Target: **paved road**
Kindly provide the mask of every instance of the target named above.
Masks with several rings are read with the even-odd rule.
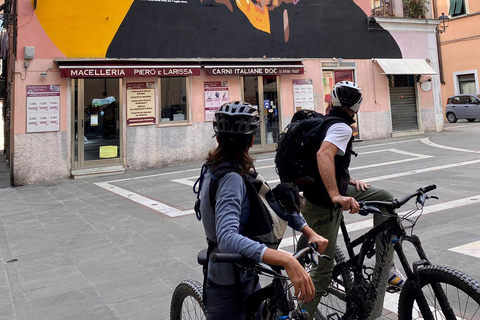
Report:
[[[206,245],[201,223],[197,221],[191,210],[195,198],[191,186],[199,172],[201,163],[152,170],[132,172],[122,175],[63,181],[41,185],[0,189],[0,239],[2,263],[0,267],[0,319],[168,319],[171,294],[178,283],[185,278],[202,279],[201,270],[196,263],[196,253]],[[477,182],[480,177],[480,123],[459,122],[455,124],[448,124],[445,132],[373,141],[357,142],[355,146],[360,155],[352,162],[352,176],[390,190],[398,198],[420,187],[434,183],[439,187],[434,193],[440,200],[430,200],[423,215],[416,224],[415,233],[421,236],[426,251],[433,263],[449,265],[462,270],[474,278],[480,281],[480,223],[478,218],[480,197],[480,187]],[[273,153],[257,154],[257,168],[272,185],[278,182],[273,165]],[[372,223],[364,217],[346,214],[346,220],[354,236],[365,230]],[[396,295],[389,295],[385,308],[394,311]],[[289,243],[284,243],[283,249],[290,250]]]

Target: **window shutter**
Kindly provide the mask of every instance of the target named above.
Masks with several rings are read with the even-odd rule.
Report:
[[[450,2],[449,15],[452,16],[455,14],[455,10],[456,4],[458,0],[450,0]]]

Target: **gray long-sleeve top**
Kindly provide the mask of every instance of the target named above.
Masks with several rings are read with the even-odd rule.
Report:
[[[207,170],[203,183],[204,186],[201,191],[201,205],[202,219],[206,235],[209,241],[217,243],[217,247],[213,252],[235,253],[239,253],[248,258],[261,263],[263,255],[267,248],[265,245],[241,235],[244,226],[250,215],[250,205],[248,199],[246,187],[242,177],[236,173],[232,172],[228,173],[218,181],[218,189],[216,195],[216,208],[214,212],[210,203],[209,194],[210,183],[212,176],[210,169]],[[233,265],[226,263],[214,263],[210,261],[208,272],[208,279],[220,285],[231,285],[235,283],[233,272]],[[283,217],[293,229],[300,231],[307,224],[301,215],[294,215],[287,217]],[[250,279],[242,276],[242,282]]]

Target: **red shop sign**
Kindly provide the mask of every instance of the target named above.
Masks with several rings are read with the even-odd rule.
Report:
[[[244,76],[253,75],[295,75],[304,73],[304,66],[252,66],[232,67],[226,66],[228,67],[205,67],[207,75],[211,76],[224,75]]]
[[[193,76],[200,76],[200,67],[180,66],[171,67],[143,66],[88,66],[82,67],[64,66],[60,66],[61,76],[63,78],[93,78],[97,77],[104,78],[135,77],[158,77]]]

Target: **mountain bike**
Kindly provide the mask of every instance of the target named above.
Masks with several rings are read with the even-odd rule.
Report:
[[[384,242],[392,246],[406,274],[407,279],[400,293],[398,308],[398,319],[480,319],[480,284],[461,272],[448,266],[434,265],[428,260],[418,236],[413,233],[415,225],[422,213],[426,199],[437,198],[426,194],[435,189],[435,184],[420,189],[401,199],[387,202],[373,201],[358,202],[361,208],[359,213],[363,215],[373,214],[384,215],[378,208],[386,208],[388,219],[352,241],[349,237],[344,221],[340,224],[348,257],[348,261],[338,245],[331,282],[321,299],[314,319],[326,320],[331,319],[367,319],[371,314],[379,290],[385,290],[385,284],[380,279],[382,272],[388,272],[386,265],[386,259],[377,259],[374,269],[365,265],[365,260],[375,255],[385,256],[389,248],[384,246],[383,252],[376,252],[375,240],[379,234]],[[410,264],[403,250],[403,242],[411,242],[420,259]],[[416,207],[401,217],[394,210],[400,208],[412,198],[416,198]],[[358,253],[353,252],[359,246]]]
[[[218,253],[211,253],[211,261],[216,262],[235,263],[235,266],[243,273],[251,275],[262,275],[272,278],[272,282],[266,286],[254,292],[247,298],[246,305],[246,319],[265,320],[306,320],[310,319],[305,311],[300,309],[298,302],[291,292],[292,285],[288,277],[281,273],[282,268],[254,262],[245,258],[240,254]],[[170,320],[193,319],[206,319],[206,310],[203,300],[203,286],[198,281],[192,280],[184,280],[178,285],[174,291],[171,302],[170,315]],[[316,244],[310,244],[293,255],[296,259],[305,259],[305,267],[308,272],[316,266],[320,258],[330,259],[329,257],[318,253]],[[197,257],[199,264],[204,265],[207,261],[206,249],[200,252]]]

